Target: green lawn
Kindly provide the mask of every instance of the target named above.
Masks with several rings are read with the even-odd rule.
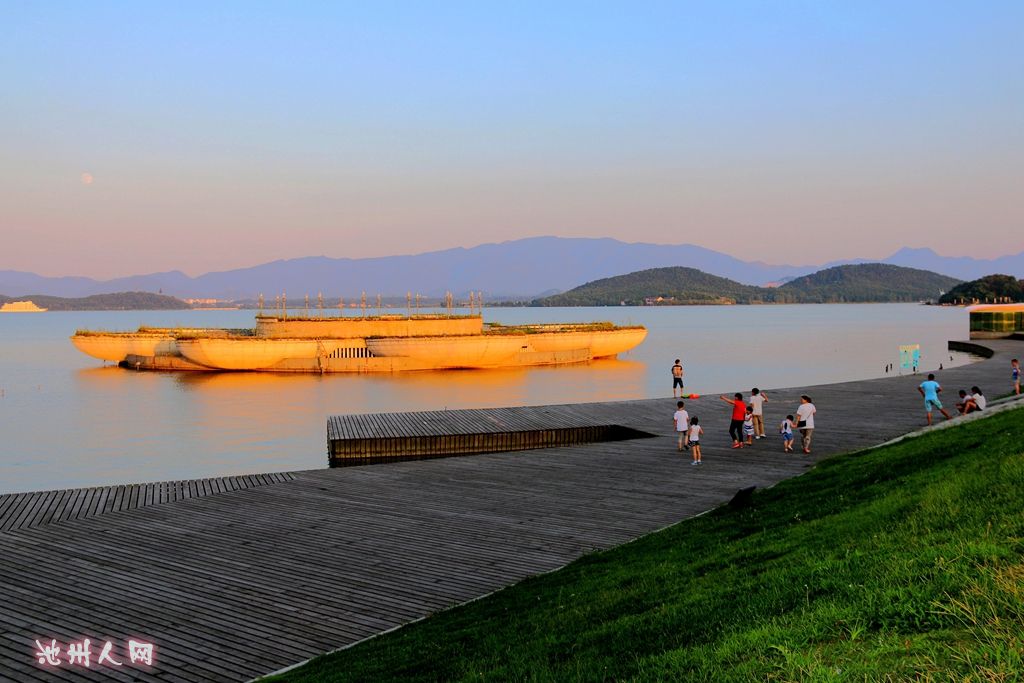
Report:
[[[752,507],[737,511],[726,507],[609,551],[589,555],[557,572],[523,582],[480,601],[458,607],[272,679],[289,681],[582,680],[951,680],[998,681],[1024,680],[1024,411],[1018,409],[882,448],[831,458],[804,475],[755,494]]]

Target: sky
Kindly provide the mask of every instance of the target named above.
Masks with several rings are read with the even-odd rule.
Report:
[[[942,254],[989,258],[1024,251],[1024,2],[1001,2],[486,2],[0,2],[0,269],[105,278],[178,269],[193,275],[302,256],[359,257],[405,254],[543,235],[610,237],[632,242],[693,243],[749,260],[807,264],[847,258],[884,258],[902,246],[930,247]]]

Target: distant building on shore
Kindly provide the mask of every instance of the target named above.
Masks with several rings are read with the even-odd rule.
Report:
[[[34,302],[30,301],[13,301],[5,303],[0,307],[0,312],[44,312],[49,309],[38,307]]]
[[[188,298],[182,300],[196,309],[223,310],[237,310],[239,306],[230,301],[213,298]]]

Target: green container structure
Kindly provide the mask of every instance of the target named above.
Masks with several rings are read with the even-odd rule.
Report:
[[[971,337],[989,338],[1007,336],[1017,333],[1024,332],[1024,312],[1019,305],[1002,310],[991,308],[971,311],[969,315]]]

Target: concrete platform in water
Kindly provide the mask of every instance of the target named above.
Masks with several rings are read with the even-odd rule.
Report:
[[[142,328],[134,332],[101,332],[81,330],[70,338],[77,348],[88,355],[136,369],[159,370],[218,370],[331,373],[338,372],[391,372],[429,369],[510,367],[574,363],[618,355],[642,343],[648,331],[642,327],[621,327],[605,322],[506,326],[484,323],[481,316],[403,315],[360,318],[331,317],[293,318],[259,315],[254,328],[250,330]]]

